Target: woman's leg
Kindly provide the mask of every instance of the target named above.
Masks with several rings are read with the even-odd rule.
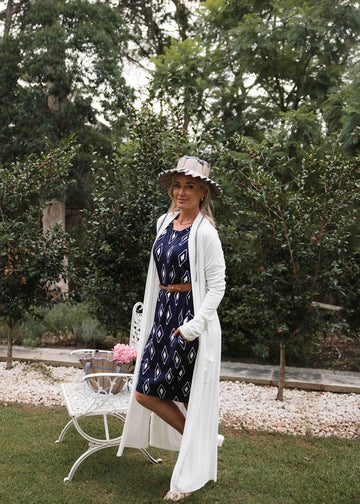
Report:
[[[163,420],[178,431],[181,435],[183,433],[185,422],[185,417],[178,407],[173,401],[152,396],[140,393],[136,391],[135,393],[135,397],[138,403],[144,407],[152,411],[156,414]]]

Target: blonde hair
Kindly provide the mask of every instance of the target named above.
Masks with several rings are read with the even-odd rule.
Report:
[[[199,209],[202,214],[209,220],[211,224],[215,227],[215,221],[212,210],[213,205],[213,201],[212,201],[210,188],[208,183],[198,177],[192,177],[198,180],[202,189],[206,189],[207,190],[206,194],[202,200],[199,205]],[[171,204],[168,210],[169,214],[180,210],[176,205],[173,195],[173,185],[175,177],[179,174],[176,171],[172,176],[171,184],[168,190],[168,194],[171,200]]]

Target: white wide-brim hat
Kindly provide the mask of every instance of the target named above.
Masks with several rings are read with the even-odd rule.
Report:
[[[158,181],[163,188],[168,189],[172,183],[172,177],[174,173],[180,173],[204,180],[209,184],[210,191],[213,197],[219,197],[223,192],[219,184],[218,184],[209,178],[210,168],[209,164],[205,161],[193,156],[184,156],[178,159],[177,168],[170,169],[160,173],[158,177]]]

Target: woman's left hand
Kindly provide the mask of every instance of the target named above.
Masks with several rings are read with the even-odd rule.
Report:
[[[174,333],[174,337],[178,336],[179,335],[186,341],[190,341],[186,339],[180,331],[180,328],[178,328]]]

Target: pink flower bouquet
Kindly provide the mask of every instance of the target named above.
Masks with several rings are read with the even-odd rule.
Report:
[[[125,344],[120,344],[120,343],[115,345],[113,349],[114,355],[113,360],[118,363],[121,364],[130,364],[134,365],[136,361],[137,355],[137,348],[135,347],[130,347],[129,345]]]

